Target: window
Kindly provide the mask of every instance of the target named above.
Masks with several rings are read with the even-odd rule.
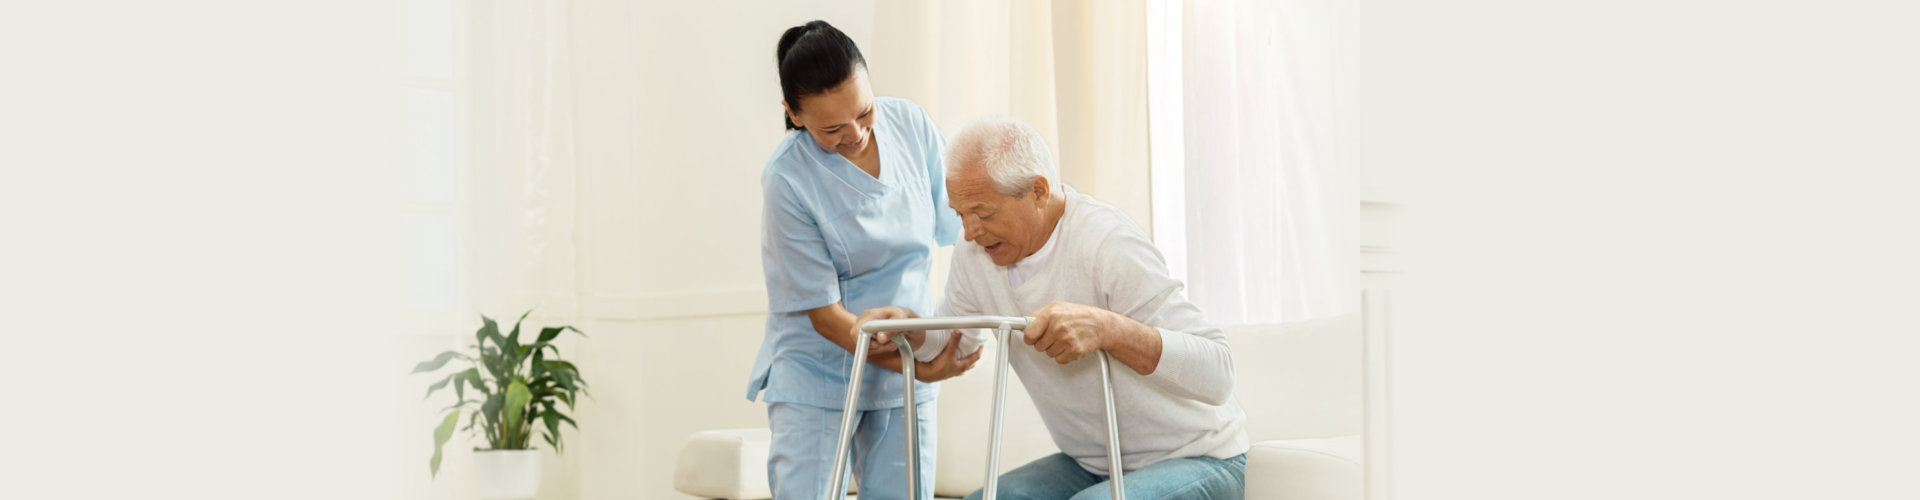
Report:
[[[1190,298],[1217,324],[1264,323],[1307,320],[1358,311],[1358,177],[1335,119],[1337,60],[1332,9],[1339,0],[1153,0],[1148,3],[1148,81],[1154,236],[1175,277],[1184,277]]]
[[[471,131],[466,125],[470,99],[467,65],[466,3],[453,0],[402,0],[400,7],[397,39],[403,44],[399,79],[403,89],[405,144],[404,169],[391,179],[402,186],[399,222],[402,232],[402,287],[400,298],[407,320],[406,331],[427,334],[448,332],[460,323],[470,300],[463,291],[467,258],[463,234],[467,227],[465,182],[472,163],[469,148]]]

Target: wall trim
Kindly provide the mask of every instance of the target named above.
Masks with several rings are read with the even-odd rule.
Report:
[[[1392,498],[1394,433],[1391,404],[1393,400],[1391,343],[1392,335],[1392,291],[1384,289],[1362,291],[1362,306],[1364,410],[1363,442],[1365,458],[1363,462],[1366,496],[1370,500],[1386,500]]]

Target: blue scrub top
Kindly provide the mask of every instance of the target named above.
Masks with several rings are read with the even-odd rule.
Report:
[[[800,404],[835,409],[842,408],[853,355],[816,333],[805,311],[841,302],[852,314],[887,305],[902,306],[922,315],[931,314],[930,256],[934,245],[953,245],[962,227],[959,218],[947,205],[943,159],[946,142],[924,109],[908,100],[878,96],[873,132],[880,155],[880,176],[872,177],[837,153],[820,147],[804,130],[791,131],[776,148],[762,175],[764,195],[762,258],[770,309],[763,342],[747,386],[748,401],[765,389],[764,401]],[[869,365],[863,375],[860,411],[903,406],[901,374]],[[937,384],[915,383],[918,401],[931,401],[937,394]]]

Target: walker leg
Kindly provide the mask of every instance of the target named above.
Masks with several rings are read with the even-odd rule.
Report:
[[[852,359],[853,363],[846,395],[834,459],[830,472],[827,489],[823,494],[823,500],[845,499],[847,483],[843,476],[853,433],[854,418],[856,413],[864,367],[871,334],[863,331],[857,337],[855,350]]]
[[[997,329],[996,336],[1000,341],[997,354],[996,380],[989,437],[990,445],[987,467],[987,475],[983,500],[997,500],[998,462],[1000,450],[1003,410],[1010,353],[1013,342],[1011,324],[1000,324]]]
[[[1124,500],[1123,471],[1122,457],[1120,451],[1119,434],[1117,424],[1117,417],[1111,379],[1109,354],[1102,349],[1099,354],[1100,367],[1104,393],[1106,422],[1107,426],[1109,467],[1111,475],[1112,496],[1114,500]]]
[[[914,383],[915,379],[915,360],[910,343],[904,336],[895,336],[891,338],[897,347],[902,359],[903,389],[905,404],[905,436],[907,475],[905,482],[907,491],[906,500],[920,500],[918,484],[920,473],[916,409],[917,405]]]

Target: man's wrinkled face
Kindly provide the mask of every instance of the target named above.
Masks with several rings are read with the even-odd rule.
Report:
[[[946,181],[950,207],[957,212],[963,222],[965,239],[981,246],[997,266],[1008,266],[1036,252],[1043,245],[1052,228],[1046,227],[1045,214],[1048,197],[1048,183],[1044,177],[1036,178],[1034,187],[1018,196],[1010,196],[996,190],[986,169],[974,165],[968,165]]]

